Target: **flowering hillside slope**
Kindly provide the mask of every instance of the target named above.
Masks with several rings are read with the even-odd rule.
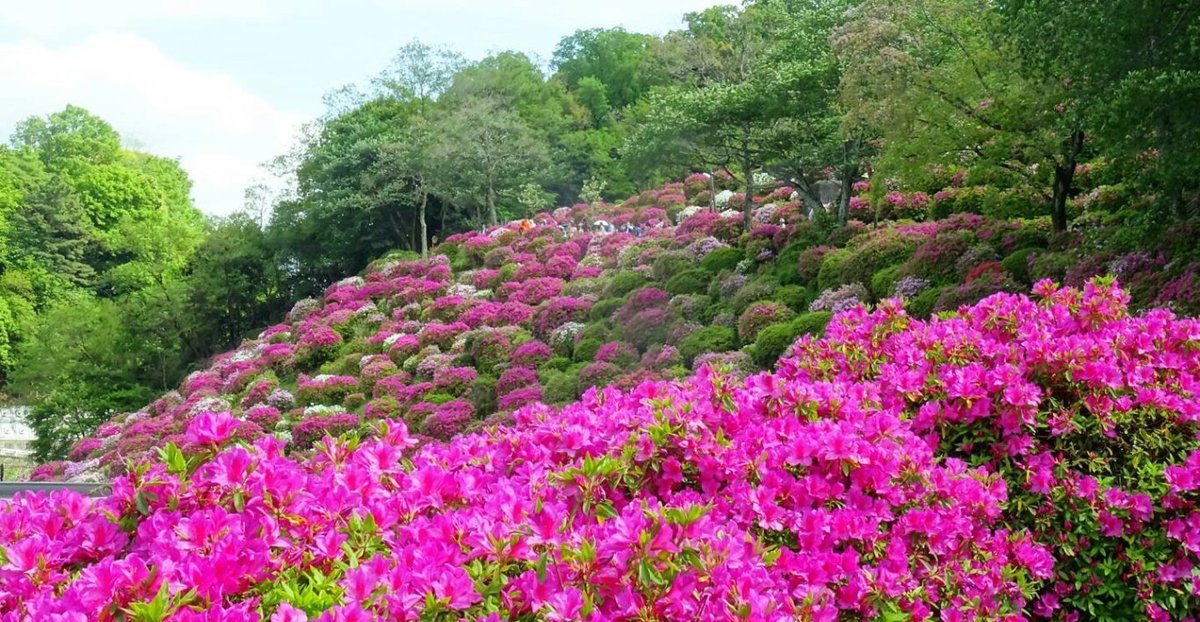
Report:
[[[239,418],[238,437],[246,441],[274,433],[293,451],[308,451],[321,436],[368,428],[375,419],[402,418],[415,436],[445,440],[473,426],[504,421],[518,407],[537,402],[565,406],[593,386],[634,387],[642,381],[682,378],[712,362],[745,374],[771,367],[801,334],[819,334],[833,313],[894,296],[904,298],[911,316],[954,310],[998,292],[1027,292],[1036,278],[1052,277],[1080,287],[1103,261],[1077,261],[1050,238],[1044,221],[997,220],[966,213],[931,222],[896,221],[880,226],[823,227],[806,218],[788,186],[757,197],[751,231],[745,231],[737,211],[716,212],[685,204],[710,201],[734,206],[742,199],[727,187],[712,198],[706,177],[636,195],[621,205],[578,206],[492,229],[449,237],[429,260],[384,258],[363,273],[330,286],[321,300],[300,301],[284,321],[187,378],[179,388],[137,412],[118,416],[73,446],[68,461],[42,465],[36,478],[104,481],[152,449],[179,438],[189,421],[201,412],[230,411]],[[1115,263],[1112,268],[1136,281],[1140,307],[1170,304],[1184,311],[1199,309],[1174,280],[1147,286],[1154,264]],[[930,199],[897,195],[904,216]],[[1059,272],[1063,260],[1075,262],[1071,271]]]
[[[752,231],[743,231],[740,214],[684,206],[707,200],[705,185],[691,180],[614,205],[581,206],[446,240],[428,260],[389,256],[311,300],[141,411],[119,415],[73,446],[70,461],[42,465],[39,478],[114,481],[112,497],[95,501],[65,493],[0,503],[0,621],[33,619],[504,619],[832,619],[840,617],[975,619],[1185,619],[1199,606],[1200,509],[1200,323],[1159,308],[1137,315],[1115,282],[1072,268],[1067,289],[1039,281],[1033,299],[1021,294],[1062,255],[1040,221],[1004,221],[962,213],[943,220],[824,229],[805,218],[786,187],[757,198]],[[726,189],[717,202],[740,200]]]
[[[149,619],[195,620],[536,619],[835,619],[841,617],[976,619],[1075,617],[1186,619],[1197,607],[1200,500],[1200,321],[1175,319],[1167,310],[1131,317],[1120,289],[1098,283],[1082,291],[1039,284],[1037,299],[1001,293],[951,316],[921,322],[888,301],[870,314],[860,306],[836,317],[822,340],[804,337],[776,370],[739,381],[706,368],[683,382],[646,381],[628,392],[595,389],[562,410],[534,404],[519,409],[506,425],[418,446],[401,421],[380,422],[366,438],[321,439],[310,456],[290,455],[274,435],[241,442],[243,422],[228,412],[204,412],[165,450],[115,481],[112,497],[93,501],[71,493],[26,496],[0,506],[0,620]]]

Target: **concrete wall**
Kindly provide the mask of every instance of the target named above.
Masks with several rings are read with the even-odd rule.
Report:
[[[31,443],[36,437],[25,421],[25,415],[29,412],[29,407],[19,406],[2,406],[0,410],[0,464],[4,465],[4,481],[10,481],[26,479],[33,464],[29,458],[25,457]]]

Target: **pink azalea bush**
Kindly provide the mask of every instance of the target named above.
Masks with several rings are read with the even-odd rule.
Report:
[[[377,424],[360,440],[324,437],[307,457],[286,455],[284,443],[271,436],[238,441],[239,420],[228,413],[204,412],[186,425],[184,450],[170,445],[114,481],[112,496],[92,500],[70,492],[26,494],[0,504],[0,620],[104,619],[157,606],[173,620],[322,620],[464,618],[627,619],[770,620],[902,617],[906,619],[1073,619],[1095,607],[1121,618],[1187,619],[1197,607],[1200,518],[1200,321],[1176,319],[1168,310],[1130,316],[1122,291],[1098,282],[1080,290],[1038,285],[1038,299],[1001,293],[950,317],[914,321],[891,301],[872,313],[859,306],[836,318],[821,341],[805,336],[776,372],[755,374],[742,383],[704,368],[683,382],[646,382],[627,392],[588,390],[581,402],[556,410],[535,403],[516,411],[512,423],[421,446],[399,421]],[[451,402],[429,416],[452,429],[469,406]]]

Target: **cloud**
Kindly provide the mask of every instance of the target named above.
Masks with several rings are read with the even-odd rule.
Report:
[[[5,9],[0,24],[14,28],[19,32],[38,35],[56,35],[113,30],[124,30],[132,26],[159,22],[198,21],[241,21],[266,19],[274,13],[274,0],[34,0],[14,3]]]
[[[259,174],[258,164],[286,151],[305,117],[282,109],[249,91],[227,75],[198,71],[169,58],[154,43],[133,34],[101,33],[63,47],[50,47],[40,42],[0,43],[0,82],[9,96],[0,100],[0,127],[11,128],[24,117],[49,114],[71,104],[80,105],[110,122],[128,143],[161,156],[178,157],[194,181],[193,193],[197,206],[208,213],[225,214],[241,207],[244,188]]]

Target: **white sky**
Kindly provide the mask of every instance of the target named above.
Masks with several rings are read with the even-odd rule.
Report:
[[[18,121],[32,115],[45,115],[71,104],[82,106],[112,123],[127,143],[159,155],[178,157],[193,179],[196,204],[208,214],[227,214],[242,207],[244,187],[261,173],[258,165],[289,149],[299,125],[321,113],[321,95],[346,83],[363,82],[385,66],[398,47],[414,39],[452,47],[474,59],[496,50],[515,49],[546,59],[560,38],[582,28],[623,26],[632,31],[659,33],[681,26],[682,15],[720,2],[705,0],[367,0],[0,0],[0,138],[6,138]]]

